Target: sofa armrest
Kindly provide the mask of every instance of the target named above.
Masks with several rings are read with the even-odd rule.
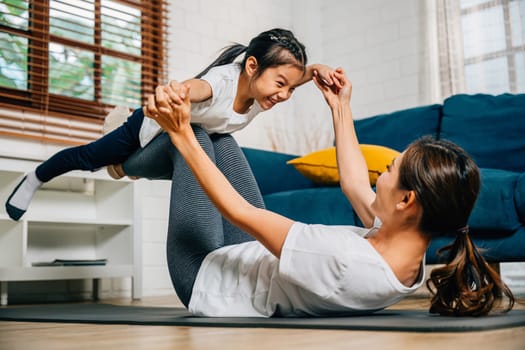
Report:
[[[303,176],[291,165],[286,164],[287,161],[296,157],[295,155],[243,147],[242,149],[254,174],[256,180],[261,191],[262,195],[297,189],[317,187],[314,183]]]

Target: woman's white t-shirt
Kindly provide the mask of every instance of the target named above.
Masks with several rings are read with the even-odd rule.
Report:
[[[263,110],[256,100],[246,114],[240,114],[234,111],[233,106],[237,90],[238,82],[241,71],[241,66],[237,63],[234,63],[225,65],[214,67],[201,78],[210,84],[212,92],[212,97],[202,102],[191,104],[191,123],[200,126],[210,134],[215,133],[231,133],[241,129],[250,123],[253,118]],[[141,147],[145,146],[157,135],[162,131],[157,122],[150,118],[145,117],[140,130],[139,136]]]
[[[283,316],[320,316],[359,314],[380,310],[397,302],[420,287],[424,280],[424,258],[422,263],[418,280],[412,287],[406,287],[400,282],[386,262],[364,237],[374,234],[378,227],[368,229],[352,226],[338,226],[312,225],[296,222],[292,226],[284,243],[280,260],[270,253],[262,244],[256,241],[223,247],[207,255],[198,273],[188,308],[194,315],[225,317],[245,316],[258,317]]]

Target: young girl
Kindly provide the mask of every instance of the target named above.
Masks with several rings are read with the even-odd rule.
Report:
[[[190,111],[187,87],[173,83],[167,93],[159,89],[150,108],[153,117],[166,132],[138,153],[148,153],[143,157],[132,157],[123,165],[134,175],[165,162],[173,163],[172,184],[167,245],[168,269],[179,298],[195,315],[224,317],[239,316],[263,317],[278,316],[322,316],[369,313],[388,307],[418,289],[425,281],[425,253],[433,237],[454,234],[455,241],[444,249],[447,264],[432,271],[429,284],[433,295],[429,312],[455,316],[481,316],[490,312],[504,293],[508,298],[507,311],[512,308],[514,299],[511,292],[477,250],[470,238],[467,223],[480,189],[479,169],[471,158],[458,146],[450,142],[425,138],[414,141],[378,179],[375,192],[370,188],[367,167],[356,137],[350,105],[351,85],[342,70],[336,70],[333,78],[340,81],[341,89],[324,85],[314,75],[314,81],[322,92],[332,112],[342,190],[366,228],[350,226],[307,225],[266,210],[256,183],[241,150],[230,135],[208,135],[198,127],[189,125]]]
[[[291,31],[277,28],[262,33],[252,39],[247,47],[240,44],[230,46],[209,66],[195,78],[184,82],[191,87],[190,99],[193,104],[191,112],[192,122],[210,133],[230,133],[243,128],[260,112],[271,109],[274,105],[289,99],[296,87],[312,79],[314,70],[322,76],[326,84],[332,84],[331,71],[328,67],[321,65],[306,66],[307,58],[304,45],[298,41]],[[119,164],[128,158],[133,152],[149,143],[161,130],[157,123],[149,118],[144,119],[144,114],[148,115],[148,106],[135,110],[123,125],[99,139],[89,144],[60,151],[24,177],[11,194],[5,204],[8,215],[14,220],[18,220],[26,211],[34,194],[42,184],[60,175],[72,170],[94,170],[107,165],[111,177],[119,178],[125,175]],[[246,54],[241,64],[233,62],[242,53]]]

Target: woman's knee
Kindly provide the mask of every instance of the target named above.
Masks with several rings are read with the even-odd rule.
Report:
[[[124,171],[127,175],[136,176],[153,179],[171,179],[173,171],[173,162],[171,158],[170,153],[174,148],[169,137],[166,133],[162,133],[155,138],[145,147],[138,150],[129,157],[122,165]]]

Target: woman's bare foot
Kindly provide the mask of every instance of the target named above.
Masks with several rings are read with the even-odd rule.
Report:
[[[107,171],[108,173],[112,178],[117,180],[120,179],[126,175],[123,170],[121,164],[113,164],[115,165],[111,165],[107,166]]]
[[[107,171],[110,176],[114,179],[118,180],[126,176],[121,164],[113,164],[115,165],[111,165],[107,166]],[[137,176],[128,176],[131,180],[136,180],[141,178]]]

